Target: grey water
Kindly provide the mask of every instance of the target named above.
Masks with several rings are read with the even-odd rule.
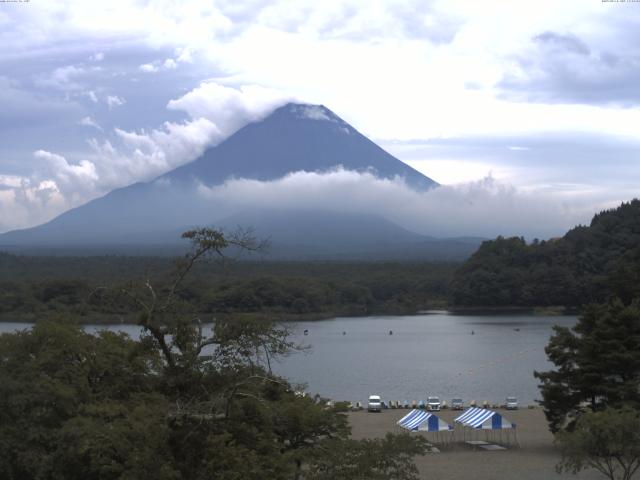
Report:
[[[420,315],[402,316],[383,316],[339,318],[289,324],[294,341],[309,348],[286,357],[273,364],[274,371],[295,383],[306,383],[306,391],[334,400],[365,401],[369,394],[379,394],[386,400],[424,400],[431,394],[449,402],[453,396],[475,401],[504,402],[505,396],[516,396],[522,404],[532,403],[539,398],[538,383],[532,372],[551,369],[544,352],[554,325],[573,326],[577,318],[572,316],[544,316],[525,314],[457,315],[446,312],[428,312]],[[104,328],[124,331],[134,338],[139,336],[140,328],[134,325],[87,325],[87,331],[94,332]],[[0,333],[29,328],[29,323],[0,323]]]
[[[292,355],[274,367],[277,372],[293,381],[307,382],[309,393],[318,393],[333,400],[365,401],[370,394],[380,394],[385,400],[412,401],[424,400],[431,394],[449,402],[454,397],[477,401],[504,402],[506,396],[516,396],[521,403],[532,403],[539,398],[538,382],[533,376],[533,370],[546,370],[551,368],[544,351],[555,324],[572,327],[578,318],[571,316],[538,316],[524,314],[476,315],[452,315],[445,312],[433,312],[428,314],[409,316],[383,316],[356,318],[339,318],[317,322],[298,322],[294,329],[294,339],[311,346],[311,352]]]

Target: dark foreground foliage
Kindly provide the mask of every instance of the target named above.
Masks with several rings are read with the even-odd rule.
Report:
[[[594,216],[589,226],[577,226],[561,238],[527,244],[523,238],[506,238],[500,237],[493,241],[484,242],[479,249],[456,273],[451,286],[451,297],[453,304],[461,306],[561,306],[577,307],[585,304],[603,302],[614,294],[627,303],[640,292],[640,200],[636,199],[615,209],[604,211]]]
[[[588,412],[581,416],[571,432],[561,432],[555,437],[562,452],[562,460],[556,469],[560,472],[566,472],[577,473],[584,469],[591,468],[596,470],[611,480],[630,480],[640,467],[640,411],[628,407],[619,409],[609,408],[599,412]]]
[[[351,441],[344,406],[328,406],[324,400],[297,394],[293,386],[270,372],[270,361],[296,348],[289,341],[287,329],[268,323],[227,318],[216,321],[210,332],[202,328],[200,322],[183,310],[182,285],[195,264],[210,254],[220,254],[229,244],[252,249],[251,241],[223,237],[214,231],[204,229],[188,233],[195,249],[179,263],[173,276],[160,289],[149,280],[121,290],[138,309],[137,323],[144,328],[140,341],[110,331],[91,336],[76,325],[61,320],[39,322],[30,330],[0,336],[0,478],[8,480],[55,479],[75,480],[148,479],[160,480],[265,479],[374,479],[378,478],[417,479],[412,456],[426,452],[425,439],[405,435],[370,441]]]
[[[573,421],[586,411],[597,411],[609,407],[629,406],[640,409],[640,300],[627,305],[617,299],[606,304],[589,306],[573,328],[555,327],[555,332],[545,350],[551,362],[556,366],[555,370],[534,373],[541,382],[542,403],[551,429],[554,433],[566,427],[572,428]]]
[[[589,305],[573,328],[557,327],[545,350],[555,369],[534,374],[541,382],[542,405],[550,427],[562,452],[562,459],[556,468],[560,472],[577,473],[584,469],[595,469],[611,480],[630,480],[640,467],[640,295],[634,299],[612,299],[606,303]]]

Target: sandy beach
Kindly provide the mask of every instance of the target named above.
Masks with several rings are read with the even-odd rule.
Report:
[[[475,449],[459,440],[447,446],[439,446],[440,453],[431,453],[415,459],[422,479],[436,480],[469,479],[478,480],[511,479],[527,480],[572,478],[579,479],[604,479],[596,470],[588,470],[577,475],[568,474],[560,475],[556,473],[555,468],[560,456],[553,444],[553,437],[548,430],[544,414],[540,408],[511,411],[498,410],[508,419],[517,424],[517,434],[520,447],[510,446],[506,450],[492,451]],[[397,410],[392,409],[377,413],[369,413],[365,411],[350,412],[349,418],[354,438],[371,438],[382,437],[388,432],[401,432],[395,423],[410,411],[402,409]],[[444,410],[437,414],[442,419],[451,423],[460,412]]]

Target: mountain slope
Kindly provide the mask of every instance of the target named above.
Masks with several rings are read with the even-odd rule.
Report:
[[[389,244],[389,237],[399,237],[391,243],[398,245],[419,242],[425,238],[402,229],[376,216],[376,212],[367,212],[362,219],[345,221],[338,213],[329,214],[321,209],[289,214],[287,221],[279,212],[239,211],[207,198],[199,192],[201,187],[219,185],[231,178],[274,180],[299,170],[322,172],[342,166],[346,170],[367,171],[381,178],[402,177],[413,188],[422,190],[437,186],[435,182],[387,153],[325,107],[301,104],[286,104],[261,121],[247,125],[217,146],[208,150],[199,158],[147,183],[138,183],[117,190],[69,211],[38,227],[6,233],[0,237],[0,245],[18,247],[115,247],[177,244],[180,231],[196,226],[221,224],[232,215],[244,215],[247,227],[258,221],[266,232],[278,232],[278,244],[320,248],[324,251],[335,251],[334,246],[343,240],[351,245],[383,246]],[[304,217],[305,221],[322,225],[314,233],[297,227]],[[344,234],[347,226],[351,226],[349,235]],[[320,230],[323,240],[319,244]]]
[[[434,181],[392,156],[323,106],[296,104],[290,103],[276,110],[263,121],[250,124],[241,129],[217,147],[209,150],[198,159],[163,175],[163,179],[187,181],[195,179],[209,185],[221,183],[230,177],[270,180],[280,178],[288,173],[301,170],[312,171],[325,171],[340,165],[349,170],[365,171],[370,170],[380,177],[389,178],[397,176],[404,177],[408,184],[418,189],[426,189],[438,185]]]

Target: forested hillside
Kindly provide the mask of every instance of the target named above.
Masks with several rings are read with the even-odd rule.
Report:
[[[206,263],[197,267],[178,293],[188,309],[199,314],[239,313],[285,319],[308,318],[325,318],[336,315],[363,315],[375,313],[413,313],[419,309],[445,305],[448,285],[458,264],[430,263],[264,262],[232,262],[224,268]],[[87,322],[133,321],[131,316],[137,307],[120,291],[132,282],[165,278],[175,262],[166,258],[105,256],[95,257],[35,257],[0,254],[0,320],[33,320],[67,313]]]
[[[635,199],[614,209],[604,211],[594,216],[589,226],[577,226],[561,238],[527,244],[523,238],[502,238],[484,242],[476,253],[456,272],[451,287],[452,304],[460,306],[548,306],[557,305],[574,307],[593,302],[601,302],[614,294],[627,301],[640,291],[640,200]]]

